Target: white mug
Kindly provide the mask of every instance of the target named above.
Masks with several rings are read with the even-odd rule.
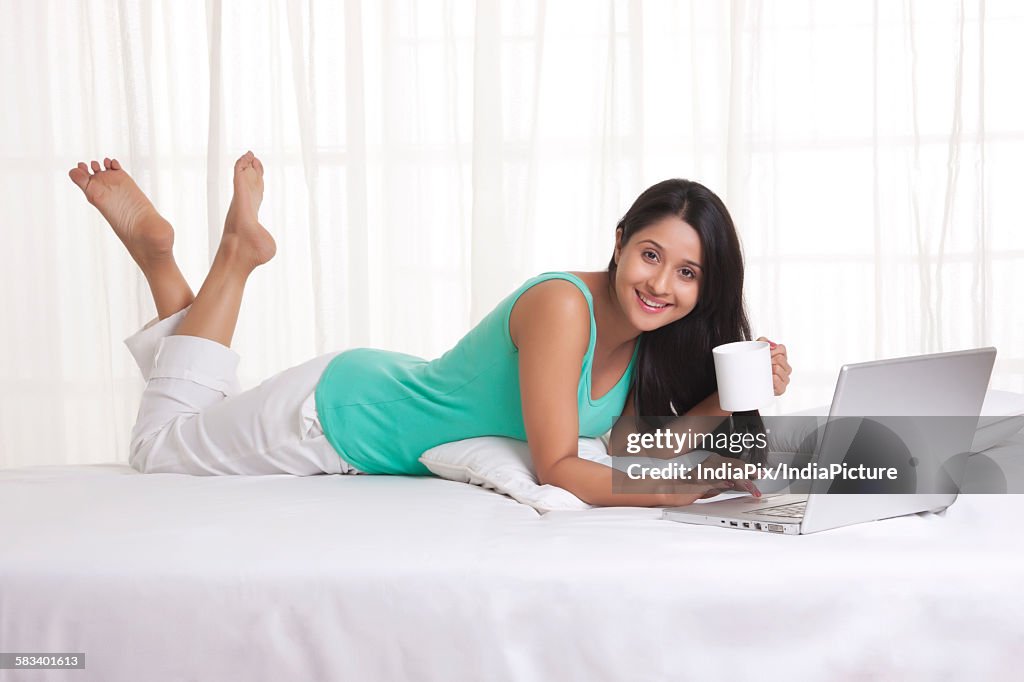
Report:
[[[762,341],[740,341],[721,345],[712,349],[713,357],[718,384],[719,404],[724,411],[733,412],[758,410],[768,405],[774,396],[770,349],[770,343]]]

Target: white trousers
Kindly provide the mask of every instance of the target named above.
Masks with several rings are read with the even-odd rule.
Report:
[[[326,354],[272,376],[253,389],[241,392],[237,378],[238,354],[222,344],[201,337],[174,335],[189,307],[163,320],[154,320],[125,340],[146,382],[130,441],[130,465],[141,472],[204,475],[240,474],[244,475],[277,474],[301,475],[359,473],[339,456],[325,437],[316,414],[314,390],[324,368],[337,353]]]

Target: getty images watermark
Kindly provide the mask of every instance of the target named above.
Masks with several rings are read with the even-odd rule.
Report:
[[[1016,493],[1024,492],[1024,469],[1018,463],[1024,454],[1024,435],[1018,441],[1004,436],[994,448],[989,423],[974,416],[765,416],[749,414],[732,417],[647,417],[617,425],[608,448],[612,466],[620,473],[612,479],[614,492],[659,492],[667,490],[691,490],[693,485],[743,479],[753,481],[761,491],[851,494]]]
[[[861,480],[867,481],[882,480],[896,481],[900,477],[897,467],[868,467],[862,464],[852,466],[846,463],[834,463],[827,466],[820,466],[811,463],[798,467],[782,462],[768,467],[760,464],[748,463],[741,465],[722,464],[706,467],[700,462],[693,466],[678,462],[668,462],[661,466],[634,462],[625,465],[625,473],[631,480],[668,480],[691,481],[695,480],[720,481],[739,479],[802,481],[843,479],[852,481]]]

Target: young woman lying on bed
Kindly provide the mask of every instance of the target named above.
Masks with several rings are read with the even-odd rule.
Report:
[[[198,295],[194,295],[173,258],[174,231],[116,160],[78,164],[69,176],[108,221],[150,283],[159,318],[125,340],[147,382],[131,437],[130,462],[139,471],[199,474],[348,473],[427,475],[418,456],[439,444],[490,434],[527,440],[540,482],[559,486],[594,505],[679,506],[729,487],[757,492],[751,481],[693,482],[668,493],[613,493],[614,469],[577,457],[578,437],[603,435],[620,414],[726,418],[718,402],[711,347],[751,337],[742,297],[743,260],[733,221],[719,198],[700,184],[684,180],[666,180],[642,192],[616,227],[614,249],[607,271],[546,273],[525,281],[445,355],[430,362],[412,356],[366,348],[327,354],[277,374],[249,391],[239,391],[236,372],[239,357],[230,347],[248,275],[275,255],[275,240],[257,219],[264,188],[262,163],[249,151],[234,164],[234,191],[218,252]],[[783,344],[771,351],[776,395],[784,393],[791,371]],[[623,419],[613,429],[611,452],[620,452],[633,420]]]

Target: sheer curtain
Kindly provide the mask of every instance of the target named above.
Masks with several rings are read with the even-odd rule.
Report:
[[[261,219],[278,241],[278,256],[251,277],[235,339],[243,386],[330,349],[369,345],[433,357],[441,353],[523,279],[547,269],[602,269],[609,257],[615,223],[640,191],[667,176],[696,178],[722,195],[737,221],[748,262],[746,293],[754,332],[787,344],[795,373],[777,412],[828,403],[841,363],[986,345],[1000,348],[992,387],[1024,391],[1024,328],[1016,299],[1024,289],[1024,210],[1017,169],[1024,147],[1024,99],[1015,70],[1024,60],[1024,10],[1016,2],[766,2],[407,0],[80,2],[0,2],[3,105],[0,109],[4,227],[0,372],[0,465],[123,461],[143,382],[121,340],[155,315],[146,282],[103,220],[66,176],[76,161],[117,157],[177,230],[176,253],[183,271],[197,292],[216,248],[231,192],[231,163],[251,148],[268,169]]]

